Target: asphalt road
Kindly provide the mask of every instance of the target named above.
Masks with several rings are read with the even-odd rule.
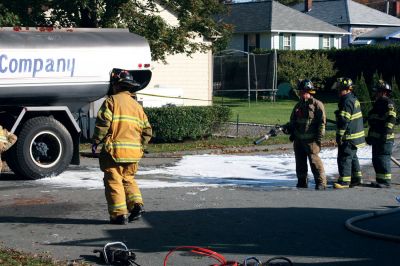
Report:
[[[146,205],[146,213],[142,219],[126,226],[108,225],[104,191],[66,188],[62,189],[40,185],[20,179],[11,173],[2,174],[0,180],[0,238],[3,245],[34,253],[47,253],[58,259],[73,261],[81,259],[96,265],[103,265],[92,251],[103,247],[107,242],[122,241],[137,254],[136,262],[143,266],[163,265],[163,260],[170,249],[183,245],[207,247],[223,255],[228,259],[242,262],[247,256],[255,256],[264,261],[274,256],[286,256],[297,265],[400,265],[399,253],[400,243],[373,238],[351,232],[345,228],[344,224],[347,219],[358,215],[400,206],[394,199],[400,192],[400,168],[394,165],[394,186],[389,189],[378,189],[366,187],[358,187],[353,189],[317,191],[312,189],[278,188],[265,189],[255,188],[222,187],[216,188],[208,187],[146,189],[142,191]],[[400,236],[400,212],[356,223],[355,225],[368,230]],[[214,261],[205,257],[193,256],[185,252],[178,252],[171,256],[168,265],[209,265]],[[149,156],[142,161],[142,165],[161,167],[176,162],[177,158],[157,158],[157,156]],[[84,158],[82,167],[97,165],[97,159]],[[366,179],[370,179],[375,175],[369,165],[363,169]],[[397,149],[394,156],[400,159],[400,154]]]

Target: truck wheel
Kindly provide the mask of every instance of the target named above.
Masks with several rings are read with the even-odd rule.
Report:
[[[71,136],[67,130],[60,122],[53,118],[47,117],[36,117],[25,122],[19,134],[18,139],[13,150],[13,155],[8,157],[15,160],[10,166],[16,173],[31,179],[38,179],[57,175],[64,171],[70,163],[73,155],[73,142]]]

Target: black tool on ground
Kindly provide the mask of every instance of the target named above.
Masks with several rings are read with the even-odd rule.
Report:
[[[131,250],[129,250],[125,244],[121,242],[110,242],[112,243],[108,243],[104,246],[103,250],[99,250],[97,249],[92,252],[97,253],[99,253],[100,258],[108,265],[130,266],[134,265],[139,266],[141,266],[135,262],[136,258],[136,257],[135,253]]]
[[[258,139],[253,142],[256,146],[257,145],[266,140],[270,138],[270,137],[274,137],[277,136],[278,132],[283,130],[282,126],[281,125],[277,125],[270,129],[270,130],[267,134],[262,137]]]

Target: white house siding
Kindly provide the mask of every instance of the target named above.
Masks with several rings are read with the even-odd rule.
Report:
[[[296,50],[315,49],[319,49],[319,37],[318,35],[314,35],[296,34],[295,39],[296,46]]]
[[[184,105],[210,105],[212,98],[212,54],[210,50],[208,53],[199,53],[193,54],[191,58],[181,54],[166,56],[167,64],[159,62],[153,63],[152,72],[152,79],[147,88],[139,92],[139,94],[151,91],[151,94],[168,95],[174,94],[173,96],[177,94],[184,98],[191,98],[178,101]],[[160,103],[166,102],[164,98],[159,97]],[[145,101],[143,106],[146,106]]]

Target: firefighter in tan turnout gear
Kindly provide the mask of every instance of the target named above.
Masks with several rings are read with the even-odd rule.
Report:
[[[1,126],[0,127],[0,156],[1,158],[1,154],[9,149],[17,140],[17,136],[10,132],[6,129]],[[2,170],[2,161],[0,157],[0,174]]]
[[[99,110],[96,123],[93,139],[92,152],[95,152],[98,144],[103,143],[102,149],[99,157],[100,167],[104,174],[104,178],[105,194],[108,205],[108,210],[110,217],[110,223],[115,224],[126,224],[139,218],[143,211],[143,201],[141,192],[135,180],[134,176],[138,168],[138,163],[143,155],[144,145],[148,143],[152,135],[152,130],[147,117],[143,110],[142,106],[133,98],[134,94],[129,92],[138,85],[128,71],[122,71],[119,73],[113,74],[111,83],[113,94],[107,98]]]
[[[286,133],[290,133],[290,140],[294,142],[294,147],[296,166],[296,174],[298,179],[297,188],[308,188],[308,173],[307,158],[308,158],[315,181],[315,189],[326,189],[326,179],[324,167],[319,155],[321,148],[321,141],[325,133],[326,117],[324,106],[322,102],[314,98],[313,96],[316,92],[313,84],[310,80],[305,79],[298,83],[298,88],[300,95],[300,100],[295,106],[292,112],[289,123],[286,127]]]

